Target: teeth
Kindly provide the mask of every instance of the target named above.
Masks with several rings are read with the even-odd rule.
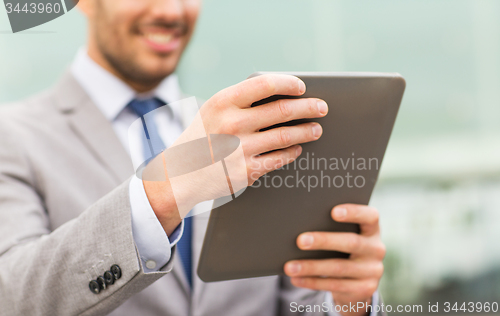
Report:
[[[146,35],[147,39],[153,42],[160,44],[165,44],[169,43],[172,39],[173,38],[172,34],[151,33],[150,33]]]

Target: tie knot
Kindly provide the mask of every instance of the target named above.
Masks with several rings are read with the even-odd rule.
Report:
[[[140,99],[133,99],[127,106],[135,113],[140,117],[141,117],[150,112],[166,104],[161,100],[155,97],[156,98]]]

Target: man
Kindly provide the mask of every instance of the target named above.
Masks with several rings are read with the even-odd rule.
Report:
[[[292,261],[286,264],[283,271],[290,277],[270,277],[205,284],[196,275],[196,265],[207,222],[207,212],[184,221],[177,208],[168,182],[144,182],[133,176],[134,171],[127,151],[129,126],[132,122],[166,103],[174,103],[183,97],[173,73],[192,34],[200,6],[199,0],[82,0],[79,5],[89,21],[87,49],[80,52],[70,70],[52,90],[1,111],[0,124],[0,315],[269,315],[308,314],[336,314],[330,310],[306,312],[307,307],[336,305],[343,307],[359,303],[376,304],[378,282],[382,275],[385,250],[379,235],[378,212],[367,206],[341,205],[332,209],[332,218],[338,221],[360,223],[362,234],[307,232],[297,237],[297,246],[305,250],[323,249],[350,252],[350,259]],[[201,110],[207,133],[232,134],[241,139],[246,158],[291,161],[302,152],[299,144],[319,139],[322,129],[317,123],[258,132],[261,128],[292,119],[324,116],[329,109],[321,100],[305,99],[276,102],[250,109],[252,102],[273,94],[302,95],[307,87],[293,76],[261,76],[222,90],[204,104]],[[156,126],[149,132],[159,137],[165,146],[171,145],[186,126],[182,108],[166,105],[170,110],[155,118]],[[251,175],[261,175],[272,170],[255,169],[249,164],[249,184],[256,180]],[[366,315],[366,310],[341,309],[342,315]]]

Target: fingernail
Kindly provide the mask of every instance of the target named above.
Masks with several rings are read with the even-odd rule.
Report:
[[[287,264],[287,269],[289,273],[293,275],[298,274],[301,270],[301,266],[300,264],[295,262],[292,262]]]
[[[300,239],[300,242],[303,248],[310,248],[312,245],[314,241],[314,237],[313,236],[309,234],[304,234],[306,235],[302,235]]]
[[[300,156],[300,155],[302,152],[302,147],[300,146],[298,146],[296,150],[296,156]]]
[[[339,207],[334,209],[334,215],[336,219],[341,219],[345,218],[347,211],[346,209],[342,207]]]
[[[325,101],[321,100],[320,99],[317,103],[317,105],[319,112],[321,115],[325,115],[327,113],[328,109],[328,107]]]
[[[300,79],[298,80],[299,84],[299,93],[301,94],[305,93],[306,89],[305,83],[301,80]]]
[[[312,127],[312,132],[314,137],[319,138],[321,136],[322,132],[322,127],[318,124],[314,124]]]

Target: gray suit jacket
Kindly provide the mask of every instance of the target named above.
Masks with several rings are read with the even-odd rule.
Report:
[[[108,122],[71,75],[66,74],[54,89],[0,111],[0,315],[144,315],[290,315],[290,303],[321,305],[325,293],[295,288],[286,277],[269,277],[213,283],[205,283],[195,276],[193,293],[191,293],[174,248],[171,261],[158,272],[147,274],[143,271],[132,236],[128,184],[134,171],[129,157]],[[112,264],[119,264],[123,276],[97,295],[89,290],[89,281],[104,273]],[[208,213],[194,217],[194,262],[197,262],[208,219]]]

